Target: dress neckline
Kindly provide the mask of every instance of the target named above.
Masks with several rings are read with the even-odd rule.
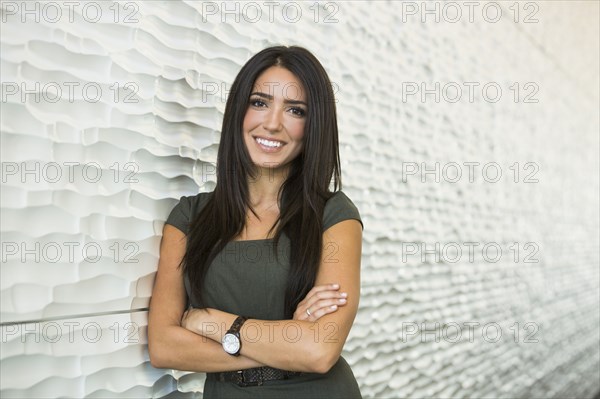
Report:
[[[264,239],[260,239],[242,240],[237,240],[229,241],[228,244],[231,243],[239,243],[258,242],[274,241],[274,238],[262,238]]]

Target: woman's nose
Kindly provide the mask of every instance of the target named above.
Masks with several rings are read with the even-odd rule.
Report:
[[[263,123],[264,129],[271,131],[276,131],[281,130],[282,114],[281,110],[275,108],[271,108],[265,116]]]

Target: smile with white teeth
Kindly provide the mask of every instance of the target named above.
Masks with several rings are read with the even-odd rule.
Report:
[[[267,140],[260,138],[255,138],[256,141],[261,144],[266,146],[273,147],[281,147],[282,145],[282,143],[280,142]]]

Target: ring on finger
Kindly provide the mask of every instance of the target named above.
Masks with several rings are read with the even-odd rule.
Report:
[[[309,317],[312,316],[310,311],[308,307],[306,310],[306,312]]]

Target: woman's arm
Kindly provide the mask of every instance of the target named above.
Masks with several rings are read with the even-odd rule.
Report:
[[[161,242],[159,263],[154,285],[150,306],[148,324],[148,347],[151,365],[155,367],[200,372],[230,371],[262,366],[263,364],[242,355],[238,357],[231,356],[224,352],[221,344],[205,337],[200,336],[182,327],[181,321],[186,303],[186,294],[181,271],[178,266],[185,252],[186,246],[186,237],[181,231],[170,225],[165,224]]]
[[[338,360],[358,310],[360,291],[360,265],[362,250],[362,228],[359,222],[352,219],[335,224],[324,233],[323,244],[323,254],[315,285],[339,283],[341,292],[347,292],[347,303],[334,312],[324,315],[316,322],[296,320],[264,320],[250,319],[241,327],[240,334],[242,343],[241,354],[269,366],[287,370],[326,373]],[[218,343],[238,315],[233,314],[214,309],[200,309],[191,313],[186,323],[191,330]]]

